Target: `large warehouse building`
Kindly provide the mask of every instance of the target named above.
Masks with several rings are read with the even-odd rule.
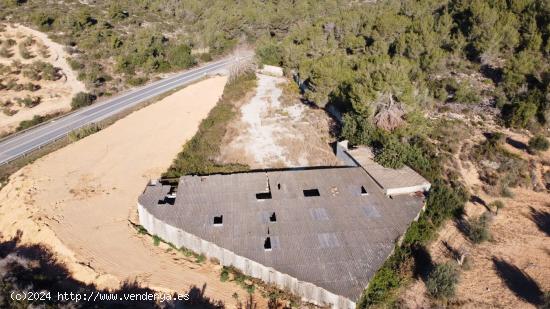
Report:
[[[140,222],[148,231],[179,247],[184,247],[218,260],[225,266],[234,266],[248,275],[288,290],[317,305],[330,305],[336,308],[354,308],[356,301],[372,277],[391,253],[396,242],[412,221],[416,219],[424,204],[423,194],[415,193],[390,196],[361,166],[328,168],[314,168],[219,175],[181,177],[177,187],[162,184],[154,181],[149,184],[139,198],[138,207]]]

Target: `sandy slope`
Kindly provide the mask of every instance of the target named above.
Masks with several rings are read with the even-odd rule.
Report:
[[[10,182],[0,193],[0,229],[5,237],[14,234],[17,229],[23,229],[25,241],[46,243],[59,253],[78,279],[88,282],[96,282],[103,286],[116,287],[120,280],[136,278],[152,287],[171,288],[184,291],[191,285],[206,286],[206,295],[229,304],[235,303],[232,293],[243,294],[243,290],[232,284],[220,282],[218,269],[210,264],[199,266],[185,261],[180,253],[166,253],[166,248],[154,247],[150,238],[139,236],[127,220],[136,220],[136,199],[150,178],[158,177],[169,165],[181,148],[182,144],[194,135],[200,121],[216,103],[221,94],[226,81],[226,77],[215,77],[190,86],[150,106],[137,111],[104,130],[53,153],[24,168],[11,177]]]

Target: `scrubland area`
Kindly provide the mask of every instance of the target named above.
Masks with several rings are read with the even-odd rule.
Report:
[[[45,34],[27,27],[19,25],[1,23],[0,28],[0,107],[2,111],[0,115],[0,135],[6,134],[18,129],[22,129],[32,122],[32,118],[46,117],[68,111],[71,107],[71,100],[75,94],[85,90],[84,84],[77,80],[76,73],[70,67],[67,61],[67,55],[62,46],[49,39]]]

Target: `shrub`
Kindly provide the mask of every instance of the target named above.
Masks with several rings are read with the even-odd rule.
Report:
[[[383,166],[396,169],[404,166],[406,160],[407,152],[407,146],[392,138],[387,141],[384,145],[382,150],[377,153],[374,160]]]
[[[247,284],[246,289],[249,294],[253,294],[255,290],[255,286],[252,284],[249,285],[248,286]]]
[[[21,42],[18,46],[19,52],[22,58],[25,59],[29,59],[33,58],[33,56],[29,51],[27,47],[28,45],[24,43],[26,42]]]
[[[16,130],[16,131],[20,131],[26,129],[43,122],[50,118],[47,117],[38,115],[35,115],[32,119],[28,120],[21,121],[18,126]]]
[[[33,97],[28,96],[22,99],[18,98],[17,100],[18,104],[23,105],[28,108],[32,108],[36,106],[40,103],[41,99],[39,96]]]
[[[475,219],[470,220],[467,225],[467,235],[470,240],[475,243],[481,243],[488,240],[490,236],[488,228],[489,215],[486,213]]]
[[[2,109],[3,114],[5,114],[7,116],[12,116],[14,115],[19,111],[11,109],[6,107]]]
[[[67,59],[69,66],[70,66],[72,70],[79,70],[84,68],[84,65],[80,62],[74,58],[69,58]]]
[[[512,103],[504,105],[501,112],[503,120],[507,126],[517,128],[526,128],[529,122],[533,119],[537,112],[537,105],[531,102],[515,101]]]
[[[528,148],[529,152],[534,153],[536,153],[540,151],[545,151],[549,149],[550,147],[550,143],[546,137],[542,135],[537,135],[529,139],[528,144]]]
[[[472,87],[463,82],[459,85],[454,94],[454,96],[453,100],[460,103],[475,104],[477,104],[481,102],[481,100],[480,96],[476,93]]]
[[[184,69],[192,66],[195,64],[195,60],[191,53],[191,48],[186,44],[179,44],[168,49],[167,55],[171,66],[174,68]]]
[[[222,270],[220,274],[220,281],[224,282],[228,280],[229,278],[229,274],[228,270],[224,267],[223,269],[222,267]]]
[[[23,85],[24,89],[25,90],[33,92],[38,90],[42,87],[40,85],[31,83],[32,82],[29,82]]]
[[[428,290],[431,296],[440,299],[447,299],[453,297],[455,293],[455,287],[458,282],[459,276],[458,272],[454,264],[448,263],[444,263],[436,266],[429,275],[426,284]]]
[[[502,197],[511,198],[515,197],[514,196],[514,194],[512,190],[507,186],[506,185],[502,185],[501,187],[500,194]]]
[[[96,98],[92,95],[88,93],[83,92],[79,92],[73,98],[71,102],[71,106],[73,110],[74,110],[87,106],[91,105],[95,99]]]
[[[206,259],[206,257],[202,254],[201,254],[197,256],[195,262],[198,263],[203,263]]]
[[[93,124],[92,124],[74,131],[69,134],[69,139],[72,141],[76,141],[93,134],[98,132],[102,129],[99,125]]]
[[[159,236],[155,235],[152,236],[153,240],[153,244],[156,246],[159,246],[161,240]]]
[[[498,213],[499,210],[505,207],[504,203],[500,200],[496,200],[492,202],[488,205],[488,208],[495,213]]]
[[[146,235],[148,233],[146,229],[143,226],[139,225],[137,227],[138,233],[142,235]]]
[[[127,79],[127,83],[132,86],[138,86],[142,85],[146,83],[148,79],[146,77],[132,76]]]
[[[256,54],[259,60],[263,64],[272,65],[276,66],[280,66],[282,61],[281,52],[278,46],[274,42],[268,41],[269,42],[261,43],[256,49]]]

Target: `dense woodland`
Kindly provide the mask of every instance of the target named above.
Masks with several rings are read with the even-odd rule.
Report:
[[[5,0],[0,18],[24,21],[52,34],[66,44],[74,56],[71,63],[88,85],[109,93],[117,90],[106,87],[114,79],[123,80],[128,84],[143,84],[152,74],[186,68],[203,59],[229,52],[234,47],[248,43],[255,45],[258,57],[265,63],[281,65],[297,72],[304,83],[304,97],[319,106],[334,105],[346,111],[344,135],[355,143],[372,143],[376,115],[393,109],[405,114],[406,125],[389,125],[391,129],[399,126],[398,135],[407,136],[425,123],[420,116],[438,104],[452,102],[474,105],[484,104],[499,108],[503,125],[537,130],[548,126],[549,108],[550,4],[544,0],[465,0],[383,1],[367,3],[346,0],[320,1],[170,1],[150,0],[128,1],[89,1],[89,6],[76,1],[51,1],[47,7],[42,1]],[[455,78],[458,73],[469,73],[480,72],[493,86],[489,90],[474,86],[471,80]],[[207,51],[192,54],[191,49]]]
[[[406,283],[406,267],[446,219],[459,215],[468,194],[453,174],[445,170],[444,161],[456,151],[451,140],[460,127],[446,120],[431,120],[426,116],[459,105],[463,112],[482,112],[481,118],[494,117],[499,125],[545,135],[550,127],[550,2],[546,0],[445,0],[399,1],[303,0],[260,1],[256,0],[152,0],[88,1],[89,5],[73,1],[44,1],[4,0],[0,6],[0,19],[25,22],[51,34],[53,38],[64,43],[72,54],[71,63],[96,96],[119,91],[122,85],[139,85],[156,74],[182,69],[227,53],[242,45],[254,47],[258,60],[263,63],[283,66],[288,75],[295,73],[301,83],[303,99],[323,108],[332,106],[343,112],[343,123],[340,135],[355,144],[367,144],[375,147],[377,160],[386,166],[397,167],[408,164],[435,184],[427,201],[427,210],[406,234],[404,242],[373,279],[359,306],[393,302],[396,289]],[[480,160],[489,155],[508,163],[516,159],[501,151],[495,138],[474,149],[471,154]],[[526,168],[519,162],[506,171],[512,178],[501,184],[502,189],[519,184],[524,177],[517,171]],[[172,168],[170,176],[179,176]]]

